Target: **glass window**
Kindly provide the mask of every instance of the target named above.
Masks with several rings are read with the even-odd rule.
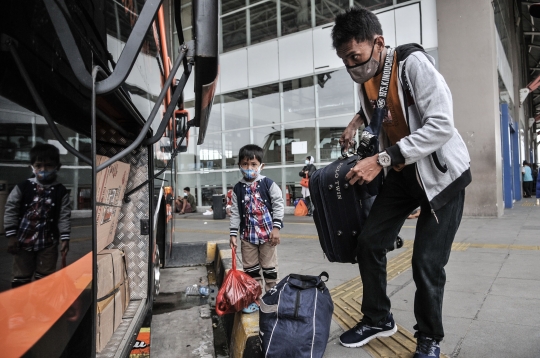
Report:
[[[344,130],[354,116],[354,114],[319,120],[319,129],[320,151],[320,162],[333,161],[341,156],[341,147],[339,143],[339,139]]]
[[[221,3],[221,11],[223,15],[224,15],[230,12],[241,8],[246,6],[246,0],[222,0]]]
[[[283,82],[284,119],[286,121],[293,121],[303,119],[315,118],[315,102],[313,82],[313,76],[302,78]]]
[[[253,125],[257,126],[260,125],[273,124],[280,123],[280,114],[279,91],[279,84],[273,84],[266,86],[258,87],[252,89],[252,101]]]
[[[250,16],[250,32],[251,44],[254,44],[272,39],[277,37],[277,7],[275,1],[271,1],[249,8]]]
[[[241,11],[228,16],[221,18],[222,24],[223,48],[223,52],[225,52],[247,46],[246,27],[246,11]]]
[[[318,95],[319,117],[331,116],[345,113],[349,113],[353,114],[355,112],[354,103],[354,84],[346,69],[330,72],[317,75]]]
[[[316,26],[324,24],[333,22],[336,16],[340,13],[349,8],[349,0],[315,0],[315,6]]]
[[[222,101],[223,105],[222,110],[224,111],[225,123],[225,128],[226,130],[250,127],[249,114],[248,90],[244,90],[223,95],[222,96]]]
[[[212,206],[212,196],[216,194],[223,194],[222,181],[222,172],[213,172],[209,173],[200,174],[202,203],[203,206]]]
[[[228,168],[237,168],[238,160],[238,153],[241,147],[245,145],[250,144],[250,134],[249,129],[245,130],[242,130],[230,132],[225,132],[225,144],[226,166]]]
[[[311,28],[311,0],[281,0],[281,34],[285,35]]]
[[[296,199],[303,198],[301,191],[302,191],[302,187],[300,183],[301,178],[299,174],[303,167],[303,165],[299,166],[289,167],[284,168],[285,172],[287,189],[288,190],[289,200],[286,206],[294,205],[294,202]]]
[[[179,171],[192,171],[196,170],[196,158],[197,152],[198,146],[197,148],[198,133],[197,128],[191,128],[189,131],[189,139],[186,152],[182,152],[177,155],[177,167]],[[206,143],[206,137],[205,140]]]
[[[221,133],[213,133],[206,135],[204,143],[199,148],[199,152],[200,166],[202,170],[222,169],[222,142]]]
[[[281,153],[282,143],[281,136],[280,125],[273,126],[253,128],[254,143],[262,147],[264,152],[263,162],[269,165],[280,165],[282,161],[282,157]]]
[[[207,129],[207,133],[215,132],[223,130],[222,129],[221,106],[221,96],[217,94],[214,98],[214,99],[209,118],[209,120]]]
[[[181,5],[181,23],[183,30],[192,26],[192,1],[190,1],[182,0]]]
[[[306,121],[292,125],[287,125],[285,128],[285,135],[284,139],[286,162],[288,164],[298,164],[303,163],[308,155],[315,156],[316,148],[315,125],[315,121]],[[308,150],[299,150],[300,143],[293,146],[293,142],[307,142],[303,143]]]
[[[391,6],[393,5],[393,0],[359,0],[355,1],[354,2],[354,6],[362,6],[372,11],[378,9]],[[407,1],[411,1],[409,0],[398,0],[398,4],[399,3]]]

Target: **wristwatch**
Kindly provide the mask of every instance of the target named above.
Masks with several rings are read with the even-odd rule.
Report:
[[[379,153],[377,161],[377,164],[381,165],[384,168],[391,166],[391,158],[389,154],[385,151]]]

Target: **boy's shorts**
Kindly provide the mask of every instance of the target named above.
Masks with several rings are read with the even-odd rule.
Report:
[[[13,255],[13,282],[17,282],[26,283],[31,281],[33,276],[37,279],[41,278],[56,272],[59,250],[57,244],[52,246],[38,251],[19,250],[17,254]]]

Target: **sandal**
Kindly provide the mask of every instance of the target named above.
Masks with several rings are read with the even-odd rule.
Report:
[[[259,306],[254,302],[247,307],[242,310],[242,312],[248,314],[253,313],[259,311]]]

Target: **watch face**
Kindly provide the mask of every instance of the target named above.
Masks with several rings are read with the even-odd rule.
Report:
[[[390,157],[387,153],[382,153],[380,154],[378,159],[381,165],[385,167],[390,165],[391,158]]]

